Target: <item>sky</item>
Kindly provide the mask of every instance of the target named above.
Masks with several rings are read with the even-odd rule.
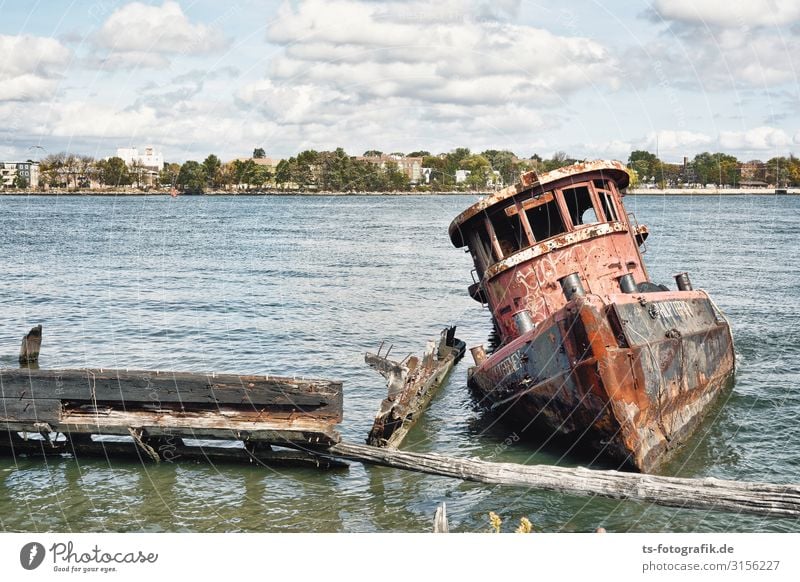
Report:
[[[523,157],[563,151],[578,159],[626,159],[632,149],[646,149],[673,163],[707,150],[730,152],[744,161],[800,152],[800,87],[796,46],[800,36],[800,0],[585,0],[533,2],[508,0],[378,1],[347,0],[134,2],[99,0],[65,2],[0,0],[0,160],[33,159],[62,150],[105,158],[121,147],[155,146],[170,161],[201,160],[211,152],[226,160],[248,156],[259,146],[272,158],[287,157],[305,149],[343,148],[353,155],[372,149],[390,152],[508,149]]]

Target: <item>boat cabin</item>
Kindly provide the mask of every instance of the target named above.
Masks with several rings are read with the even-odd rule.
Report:
[[[639,247],[648,234],[646,228],[637,226],[626,213],[621,200],[621,191],[628,185],[629,175],[620,162],[597,161],[577,164],[539,175],[532,172],[523,175],[520,182],[481,200],[460,214],[450,225],[450,237],[456,247],[467,246],[474,263],[475,282],[470,288],[471,297],[489,305],[504,343],[528,331],[562,308],[574,294],[593,294],[605,297],[615,294],[640,291],[649,281]]]

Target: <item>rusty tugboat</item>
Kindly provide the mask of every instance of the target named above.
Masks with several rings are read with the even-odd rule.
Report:
[[[539,175],[528,171],[517,183],[478,201],[455,218],[448,229],[455,247],[468,247],[475,267],[469,295],[491,309],[500,344],[489,356],[481,345],[472,349],[476,366],[470,370],[469,384],[484,404],[521,429],[538,427],[571,439],[627,467],[647,473],[655,471],[694,430],[718,395],[732,383],[734,371],[733,337],[726,318],[705,291],[693,289],[687,273],[676,274],[677,291],[650,281],[640,248],[649,234],[623,206],[622,195],[630,180],[624,165],[614,161],[596,161],[577,164]]]

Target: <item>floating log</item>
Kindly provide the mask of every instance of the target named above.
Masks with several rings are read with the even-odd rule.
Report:
[[[341,439],[335,427],[342,419],[342,383],[333,381],[247,375],[93,369],[36,370],[24,369],[0,369],[0,428],[13,433],[39,433],[51,440],[50,434],[63,434],[67,441],[66,450],[89,452],[99,449],[91,443],[90,435],[121,435],[129,438],[139,453],[159,461],[158,446],[162,439],[186,439],[210,439],[239,440],[251,447],[273,444],[299,448],[309,445],[323,446],[337,443]],[[263,459],[286,460],[280,455],[274,455],[262,447]],[[236,457],[235,449],[211,451],[218,457],[227,453]],[[19,443],[11,439],[6,449],[17,450]]]
[[[391,349],[382,355],[380,348],[377,354],[365,353],[365,362],[380,373],[387,379],[388,395],[382,402],[367,440],[368,445],[397,448],[412,428],[456,363],[464,356],[466,344],[455,337],[456,326],[443,329],[437,348],[434,341],[429,341],[422,360],[412,354],[400,362],[389,359],[388,355]]]
[[[431,453],[414,453],[353,443],[339,442],[322,453],[351,460],[490,484],[517,486],[580,495],[632,500],[679,508],[714,509],[770,516],[800,517],[800,485],[731,481],[712,478],[695,479],[668,477],[615,471],[491,462],[472,459],[459,459]]]
[[[27,366],[38,367],[38,360],[42,339],[42,326],[41,324],[34,327],[23,337],[19,355],[19,362],[20,366]]]

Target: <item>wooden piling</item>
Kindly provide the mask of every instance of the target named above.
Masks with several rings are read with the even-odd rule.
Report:
[[[25,367],[38,367],[38,360],[42,339],[42,326],[41,324],[34,327],[23,337],[19,355],[19,365]]]

